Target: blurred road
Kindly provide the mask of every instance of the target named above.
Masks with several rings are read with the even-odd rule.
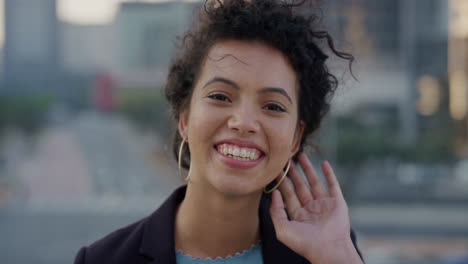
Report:
[[[58,123],[46,128],[38,138],[36,147],[30,157],[25,159],[18,167],[17,174],[21,181],[23,188],[21,195],[27,204],[34,204],[45,203],[49,205],[67,202],[75,202],[86,201],[91,198],[95,200],[132,199],[144,198],[150,195],[162,195],[168,192],[168,187],[177,185],[178,179],[173,177],[175,168],[167,155],[155,156],[163,152],[157,136],[138,134],[127,121],[117,116],[100,114],[95,112],[86,112],[73,119]],[[160,162],[156,164],[156,159],[164,159],[168,162]]]
[[[174,163],[157,138],[137,133],[128,122],[118,117],[88,111],[73,119],[51,125],[38,138],[37,145],[32,153],[17,168],[18,186],[8,204],[0,209],[0,264],[20,263],[53,264],[72,263],[74,256],[79,248],[118,228],[126,225],[151,213],[181,181],[176,176]],[[426,263],[462,263],[455,260],[468,255],[468,209],[464,206],[408,205],[363,205],[350,208],[352,225],[358,234],[361,247],[369,263],[403,263],[407,264]]]
[[[23,159],[14,170],[16,187],[8,192],[6,206],[0,207],[0,263],[70,263],[78,248],[95,240],[107,233],[145,216],[157,207],[161,202],[181,181],[177,178],[174,165],[155,136],[138,134],[127,121],[119,117],[92,112],[86,112],[72,119],[55,122],[48,127],[38,136],[36,145],[31,153],[26,153]]]
[[[378,205],[357,206],[350,209],[350,215],[353,226],[365,234],[375,236],[390,236],[395,238],[411,236],[416,237],[439,237],[468,238],[468,208],[464,205],[433,205],[429,204],[409,205],[382,204]]]

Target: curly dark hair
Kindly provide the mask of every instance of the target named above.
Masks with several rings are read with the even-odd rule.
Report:
[[[355,58],[351,55],[336,50],[331,37],[327,31],[319,29],[317,23],[319,16],[311,13],[313,4],[308,5],[306,0],[299,1],[273,0],[206,0],[198,18],[198,22],[186,32],[180,43],[178,51],[169,69],[168,77],[165,89],[165,95],[172,108],[173,117],[178,121],[180,110],[189,106],[191,96],[199,73],[208,52],[215,42],[229,39],[260,42],[270,46],[282,52],[289,60],[298,77],[299,88],[298,95],[299,100],[298,105],[299,120],[304,122],[304,130],[302,139],[300,143],[300,150],[302,150],[308,137],[319,128],[322,120],[329,110],[330,106],[330,101],[337,87],[337,78],[330,73],[325,62],[328,57],[322,50],[321,45],[325,44],[334,55],[349,61],[349,66]],[[178,159],[179,145],[182,139],[176,130],[173,143],[174,156]],[[190,151],[186,148],[182,156],[182,167],[188,169],[190,162]]]

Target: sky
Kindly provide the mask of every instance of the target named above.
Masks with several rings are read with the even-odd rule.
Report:
[[[116,11],[118,6],[119,0],[58,0],[57,10],[59,19],[69,22],[81,24],[100,24],[105,23],[111,21]]]
[[[80,24],[102,24],[111,21],[118,8],[118,4],[125,0],[57,0],[57,11],[59,19],[68,22]],[[4,42],[4,0],[0,0],[0,47],[2,47]],[[172,0],[137,0],[141,2],[155,2],[170,1]]]

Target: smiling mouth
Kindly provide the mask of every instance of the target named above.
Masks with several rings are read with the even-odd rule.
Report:
[[[228,144],[224,143],[215,146],[219,153],[225,156],[236,160],[245,161],[255,161],[259,159],[263,155],[261,151],[255,148],[240,147],[232,144]]]

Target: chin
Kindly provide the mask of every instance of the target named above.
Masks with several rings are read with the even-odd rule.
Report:
[[[258,186],[252,181],[245,180],[241,179],[228,179],[232,177],[223,177],[223,179],[219,179],[215,180],[212,184],[219,192],[224,194],[229,197],[237,197],[242,196],[251,195],[255,193],[261,193],[263,189]]]

